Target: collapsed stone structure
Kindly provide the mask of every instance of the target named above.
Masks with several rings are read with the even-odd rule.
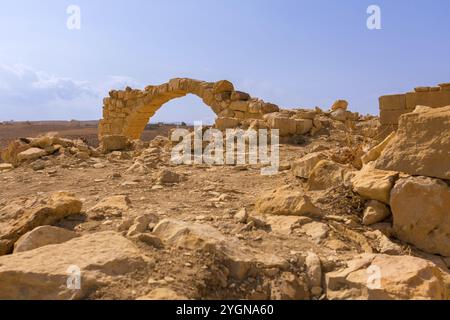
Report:
[[[450,105],[450,83],[444,83],[434,87],[416,87],[413,92],[409,92],[405,94],[386,95],[379,98],[380,118],[380,122],[382,126],[382,130],[389,131],[397,130],[400,116],[404,114],[412,112],[419,105],[435,108],[441,108]]]
[[[384,108],[402,106],[410,112],[399,117],[397,130],[380,143],[378,118],[347,111],[348,101],[338,99],[328,111],[313,109],[284,110],[238,91],[227,81],[211,83],[188,79],[175,79],[164,85],[137,90],[112,91],[105,100],[104,117],[100,126],[101,148],[94,149],[81,139],[69,140],[51,132],[35,138],[18,138],[1,153],[0,178],[5,182],[0,207],[0,299],[258,299],[446,299],[450,299],[450,141],[450,106],[437,108],[449,92],[445,84],[438,89],[416,88],[418,100],[414,100],[415,94],[381,98]],[[219,129],[261,127],[280,129],[280,136],[306,135],[281,147],[280,174],[268,177],[259,174],[259,165],[219,166],[211,165],[175,166],[169,162],[173,145],[167,137],[158,136],[151,141],[130,141],[139,137],[149,119],[166,101],[190,93],[198,94],[218,116],[215,126]],[[70,290],[66,285],[69,265],[77,266],[83,276],[81,290]],[[419,97],[433,98],[438,91],[440,98],[430,103]],[[417,106],[413,104],[428,104],[434,107]]]
[[[149,120],[161,106],[173,99],[182,97],[188,94],[194,94],[201,98],[206,105],[210,107],[217,116],[216,127],[221,130],[243,126],[248,127],[269,128],[280,129],[280,135],[285,136],[296,134],[304,134],[310,131],[314,125],[314,114],[281,110],[277,105],[265,102],[257,98],[253,98],[247,93],[236,91],[232,83],[226,80],[215,82],[208,82],[185,78],[175,78],[164,84],[156,86],[147,86],[144,90],[128,89],[120,91],[111,91],[108,98],[104,98],[103,117],[99,125],[99,140],[103,140],[104,136],[115,135],[122,135],[131,140],[139,139],[141,134]]]

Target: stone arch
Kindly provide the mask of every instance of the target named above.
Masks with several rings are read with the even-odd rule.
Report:
[[[156,86],[148,86],[143,90],[132,89],[128,87],[120,91],[114,90],[109,93],[109,97],[104,99],[103,118],[99,124],[99,139],[107,135],[121,135],[133,140],[139,139],[151,117],[168,101],[191,94],[198,96],[217,115],[216,126],[220,129],[236,127],[246,120],[262,120],[264,114],[280,111],[278,106],[255,98],[251,98],[249,94],[235,90],[233,84],[226,80],[215,82],[208,82],[185,78],[175,78],[166,83]]]

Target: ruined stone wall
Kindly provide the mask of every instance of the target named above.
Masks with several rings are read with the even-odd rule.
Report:
[[[280,109],[277,105],[265,102],[257,98],[252,98],[249,94],[235,90],[231,82],[224,80],[216,82],[208,82],[184,78],[175,78],[164,84],[156,86],[148,86],[143,90],[127,88],[121,91],[112,90],[104,100],[103,117],[99,124],[99,140],[102,141],[104,136],[120,135],[132,140],[139,139],[150,118],[168,101],[190,94],[198,95],[206,105],[210,107],[217,116],[215,127],[221,130],[229,128],[246,127],[271,128],[280,129],[280,136],[308,133],[314,126],[314,115],[304,114]]]
[[[450,105],[450,83],[441,84],[437,87],[417,87],[414,92],[410,92],[405,94],[387,95],[379,98],[380,114],[380,121],[383,128],[387,128],[396,129],[398,124],[399,117],[403,114],[412,112],[416,107],[418,105],[422,105],[437,108]]]

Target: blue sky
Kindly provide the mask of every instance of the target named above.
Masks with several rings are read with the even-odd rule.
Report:
[[[121,88],[127,85],[138,87],[165,82],[174,77],[188,77],[211,81],[230,79],[238,89],[283,107],[329,107],[335,99],[348,99],[351,110],[377,115],[379,95],[408,91],[416,86],[450,82],[450,18],[450,0],[436,0],[239,0],[41,0],[4,0],[0,7],[0,120],[96,119],[101,117],[102,97],[112,88]],[[160,109],[152,121],[210,121],[215,115],[196,97],[189,96],[170,102]],[[381,8],[382,30],[370,30],[366,27],[367,7],[373,3]],[[81,30],[68,30],[66,9],[71,3],[81,8]]]

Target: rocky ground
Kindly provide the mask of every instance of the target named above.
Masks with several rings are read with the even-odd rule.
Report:
[[[53,134],[13,141],[2,153],[4,163],[0,163],[0,299],[448,299],[450,295],[450,204],[449,131],[450,111],[448,107],[439,109],[419,108],[416,112],[403,116],[397,133],[389,135],[379,132],[377,117],[341,118],[330,112],[315,111],[322,128],[316,132],[283,140],[280,146],[281,162],[279,175],[261,176],[260,166],[171,165],[170,160],[171,142],[165,137],[157,137],[149,143],[133,143],[129,150],[104,153],[80,140],[68,140]],[[81,280],[79,288],[68,286],[74,275],[80,272]]]

